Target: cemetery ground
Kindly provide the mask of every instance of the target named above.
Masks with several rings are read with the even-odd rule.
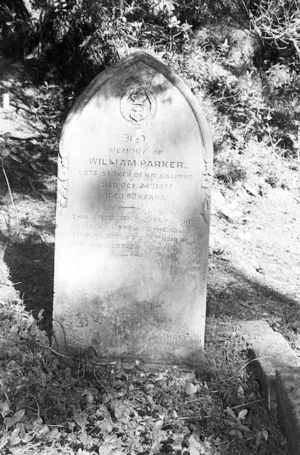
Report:
[[[299,228],[299,161],[283,159],[274,154],[266,156],[260,145],[253,141],[242,156],[248,179],[240,181],[224,171],[223,178],[219,167],[213,190],[207,305],[206,350],[209,374],[201,370],[194,372],[171,367],[155,370],[139,362],[134,365],[105,364],[92,351],[77,359],[65,357],[53,351],[48,342],[52,312],[56,179],[58,140],[63,114],[63,92],[53,84],[34,84],[20,63],[1,59],[1,91],[10,93],[10,108],[0,111],[1,154],[0,201],[0,304],[0,453],[7,454],[138,454],[177,453],[195,454],[288,454],[287,445],[275,418],[267,411],[260,387],[249,362],[246,346],[239,328],[239,321],[261,319],[283,335],[296,352],[300,351],[299,288],[300,281],[299,266],[300,237]]]

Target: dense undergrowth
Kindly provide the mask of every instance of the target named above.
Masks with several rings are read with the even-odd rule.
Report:
[[[209,355],[214,362],[214,374],[208,378],[194,372],[174,367],[155,369],[137,361],[135,365],[125,365],[121,363],[103,363],[90,351],[78,359],[70,358],[57,353],[50,348],[45,334],[38,329],[36,320],[25,311],[22,305],[15,303],[0,306],[1,323],[0,388],[0,449],[2,455],[65,454],[152,454],[159,453],[203,455],[240,454],[285,454],[286,443],[265,409],[258,385],[252,375],[246,372],[246,352],[233,326],[229,337],[228,325],[223,333],[222,327],[211,322],[208,332],[215,340],[208,348]],[[230,364],[230,368],[224,368],[225,362]]]

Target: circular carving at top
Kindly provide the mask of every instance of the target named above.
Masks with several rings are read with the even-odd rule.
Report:
[[[123,97],[121,103],[121,112],[125,119],[130,122],[138,125],[144,123],[152,118],[154,114],[155,110],[155,100],[152,94],[148,91],[144,89],[139,87],[140,88],[130,88],[127,92]]]

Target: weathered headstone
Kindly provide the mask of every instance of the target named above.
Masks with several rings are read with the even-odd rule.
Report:
[[[71,353],[93,347],[99,356],[127,360],[140,358],[151,363],[180,363],[202,347],[204,340],[211,175],[212,171],[212,144],[206,122],[193,96],[185,84],[164,65],[145,52],[137,52],[99,75],[80,96],[66,119],[61,138],[58,177],[57,223],[55,261],[54,340],[57,348]]]

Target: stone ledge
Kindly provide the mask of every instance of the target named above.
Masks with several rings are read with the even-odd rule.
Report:
[[[300,359],[292,349],[282,335],[277,332],[274,332],[267,322],[261,320],[259,321],[248,321],[240,323],[241,334],[248,346],[252,355],[255,360],[254,365],[256,369],[258,378],[261,384],[268,408],[272,412],[277,411],[277,415],[279,423],[288,441],[290,451],[292,455],[300,455]]]
[[[300,366],[296,367],[288,367],[277,371],[276,379],[277,387],[278,406],[277,410],[279,423],[288,441],[291,455],[300,455]]]

